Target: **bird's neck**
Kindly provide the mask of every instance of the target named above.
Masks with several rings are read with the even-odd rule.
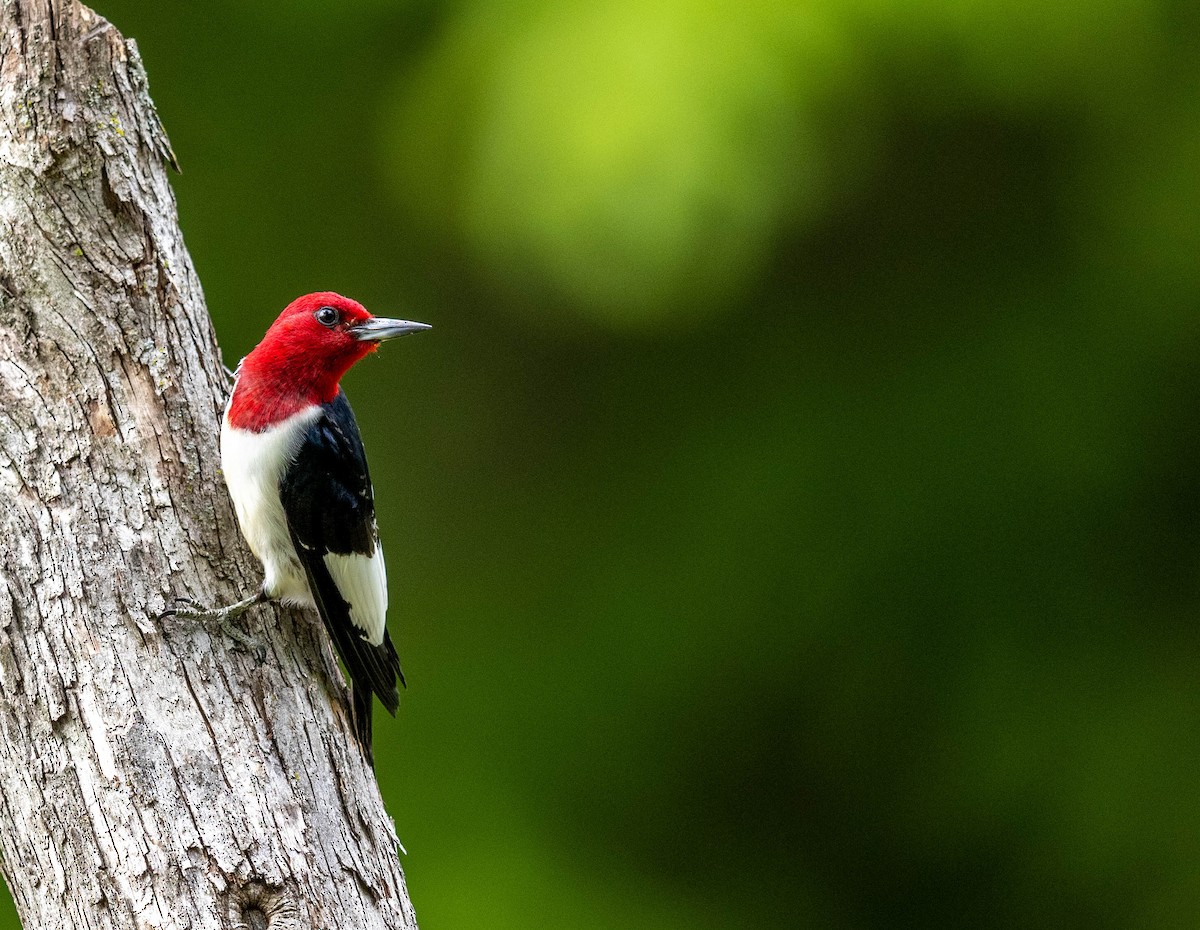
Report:
[[[315,391],[280,390],[278,385],[267,379],[242,371],[238,375],[226,415],[231,427],[254,432],[262,432],[287,420],[312,406],[327,403],[336,396],[337,388],[336,384],[332,392]]]
[[[374,343],[356,342],[337,352],[320,350],[288,328],[276,324],[258,346],[242,360],[227,414],[232,427],[260,432],[286,420],[311,406],[329,403],[338,395],[340,378],[357,362],[376,348]]]
[[[313,406],[329,403],[338,395],[340,377],[349,366],[330,366],[322,359],[295,357],[285,360],[264,357],[256,350],[243,360],[239,367],[234,389],[226,415],[232,427],[260,433]]]

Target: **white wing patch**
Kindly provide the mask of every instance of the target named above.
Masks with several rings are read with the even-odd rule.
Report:
[[[385,561],[381,545],[377,541],[374,552],[370,557],[358,554],[324,554],[323,560],[339,592],[349,606],[350,619],[355,626],[364,632],[369,642],[377,646],[383,643],[388,602]]]

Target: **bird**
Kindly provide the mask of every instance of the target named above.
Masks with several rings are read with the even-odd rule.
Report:
[[[227,607],[211,608],[183,596],[163,616],[227,624],[254,606],[270,601],[317,610],[349,677],[354,733],[367,763],[373,767],[372,713],[375,696],[393,717],[399,706],[398,684],[405,685],[399,658],[386,626],[388,591],[385,562],[375,516],[374,494],[358,424],[340,381],[348,370],[387,340],[430,329],[429,324],[373,316],[361,303],[332,292],[317,292],[298,297],[282,311],[256,347],[239,363],[223,417],[220,436],[221,467],[241,532],[265,572],[259,591]]]

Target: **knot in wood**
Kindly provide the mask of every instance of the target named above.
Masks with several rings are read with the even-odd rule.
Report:
[[[299,912],[294,902],[292,892],[283,887],[271,886],[259,881],[251,881],[241,885],[232,894],[233,926],[239,930],[300,930]]]

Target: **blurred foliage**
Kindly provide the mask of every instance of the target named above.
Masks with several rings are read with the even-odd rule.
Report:
[[[580,7],[541,3],[480,3],[446,25],[446,35],[394,88],[396,115],[387,142],[400,203],[446,239],[460,238],[471,259],[506,291],[509,305],[542,318],[549,308],[570,319],[582,313],[604,323],[638,327],[668,321],[679,324],[711,314],[733,312],[738,298],[762,272],[772,238],[785,223],[813,215],[827,203],[831,163],[839,152],[822,117],[856,76],[849,44],[818,9],[803,11],[776,3],[690,0],[654,5],[632,0],[610,0]]]
[[[380,782],[409,854],[405,863],[422,928],[1188,927],[1200,918],[1200,438],[1200,119],[1200,7],[1177,0],[1098,0],[1080,5],[1024,0],[762,0],[359,2],[154,4],[113,0],[100,10],[140,43],[157,103],[185,169],[176,182],[182,222],[230,363],[248,350],[281,307],[301,292],[332,287],[377,310],[434,322],[432,335],[391,347],[346,379],[370,450],[392,577],[393,619],[410,684],[398,720],[377,723]]]

